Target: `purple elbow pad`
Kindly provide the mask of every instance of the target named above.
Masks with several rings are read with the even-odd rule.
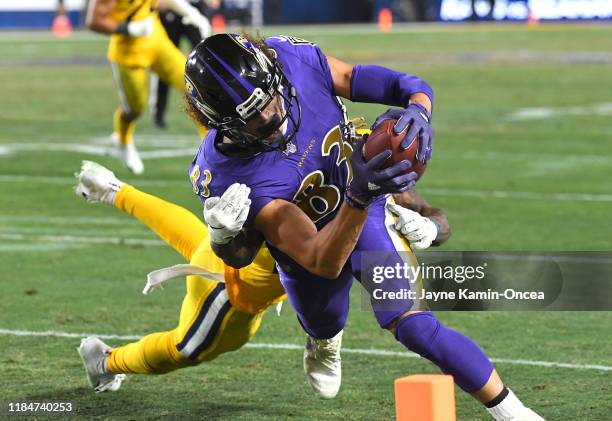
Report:
[[[434,98],[433,90],[429,84],[415,75],[401,73],[381,66],[371,65],[355,65],[351,77],[351,101],[358,102],[383,104],[391,106],[407,107],[411,95],[418,93],[423,93],[428,96],[433,106]]]

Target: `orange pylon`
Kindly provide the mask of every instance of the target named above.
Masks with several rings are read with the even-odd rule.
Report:
[[[449,375],[428,375],[422,374],[395,379],[396,421],[456,421],[456,415],[455,398],[453,377]]]
[[[378,16],[378,25],[381,32],[390,32],[392,28],[393,18],[391,10],[387,8],[380,9]]]
[[[55,37],[60,38],[66,38],[70,36],[72,32],[72,26],[70,21],[68,17],[64,14],[59,14],[53,19],[52,26],[52,32]]]
[[[216,14],[212,16],[211,23],[212,28],[215,33],[221,33],[225,32],[226,28],[226,22],[224,16],[221,14]]]

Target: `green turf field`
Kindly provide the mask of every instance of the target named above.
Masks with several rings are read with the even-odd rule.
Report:
[[[86,203],[72,194],[73,176],[82,159],[93,159],[113,169],[120,178],[200,214],[201,206],[192,193],[185,171],[199,142],[174,92],[165,133],[154,129],[147,113],[138,127],[136,140],[145,159],[146,173],[137,179],[103,153],[111,127],[111,115],[118,102],[110,69],[104,62],[106,38],[82,33],[60,42],[45,34],[16,33],[0,36],[0,350],[0,400],[73,400],[82,418],[107,418],[316,419],[391,419],[394,413],[393,379],[404,375],[437,372],[435,366],[421,359],[354,352],[360,348],[400,352],[404,348],[377,326],[371,314],[361,308],[359,287],[353,288],[353,306],[344,339],[343,385],[338,398],[327,402],[314,397],[301,371],[304,336],[288,304],[279,318],[270,310],[253,343],[272,344],[272,348],[247,348],[207,364],[165,376],[130,376],[118,393],[94,395],[87,385],[74,337],[32,336],[45,331],[133,336],[175,327],[184,287],[180,280],[146,298],[141,293],[148,271],[182,262],[179,255],[158,243],[148,230],[116,210]],[[450,250],[612,250],[612,228],[608,222],[612,203],[612,95],[612,26],[545,26],[536,30],[513,26],[476,26],[401,27],[397,33],[380,34],[363,27],[329,28],[282,28],[282,32],[305,37],[320,44],[329,53],[350,62],[372,62],[419,74],[431,82],[437,93],[434,123],[437,130],[434,158],[418,188],[433,204],[448,211],[454,234],[444,248]],[[612,312],[492,312],[488,313],[439,313],[441,321],[475,338],[498,363],[496,367],[515,393],[549,420],[609,420],[612,412]],[[488,419],[484,410],[457,388],[458,419],[471,421]],[[372,121],[384,107],[350,104],[349,110]],[[569,365],[548,367],[544,362],[557,362]],[[108,339],[110,345],[122,344],[121,339]],[[26,336],[16,336],[17,330],[29,331]]]

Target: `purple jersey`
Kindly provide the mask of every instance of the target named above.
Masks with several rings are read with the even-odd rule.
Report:
[[[350,157],[352,146],[343,140],[339,125],[344,122],[343,109],[334,94],[331,73],[325,56],[317,46],[306,41],[290,37],[272,37],[265,42],[275,50],[287,77],[296,90],[302,111],[302,123],[288,150],[267,152],[248,158],[227,157],[215,147],[216,130],[211,130],[203,141],[190,169],[190,175],[194,191],[202,201],[211,196],[221,196],[231,184],[238,182],[250,186],[252,203],[245,227],[252,227],[256,216],[271,200],[280,199],[292,202],[302,209],[320,229],[333,218],[343,202],[344,191],[351,178]],[[288,256],[271,246],[270,250],[276,261],[283,285],[303,327],[312,337],[331,338],[344,326],[349,306],[349,292],[354,275],[359,280],[362,272],[361,255],[365,252],[389,252],[390,265],[405,262],[400,252],[409,248],[401,246],[402,240],[393,228],[393,216],[385,210],[385,196],[371,204],[367,222],[356,248],[338,278],[332,282],[309,272]],[[413,308],[412,300],[406,300],[391,310],[374,308],[380,326],[386,326],[399,315]],[[382,283],[383,290],[395,292],[412,286],[403,278]]]
[[[251,189],[250,199],[252,203],[246,227],[252,226],[254,219],[261,209],[274,199],[283,199],[297,204],[315,223],[319,229],[331,219],[342,203],[345,187],[350,178],[349,156],[352,150],[351,146],[343,141],[338,127],[344,120],[343,110],[333,92],[333,83],[326,57],[317,46],[307,41],[292,37],[280,36],[266,39],[267,45],[275,50],[287,77],[296,89],[302,111],[302,120],[299,130],[286,151],[267,152],[248,158],[232,158],[221,153],[213,144],[217,131],[211,130],[204,139],[190,169],[190,176],[194,191],[202,201],[211,196],[220,196],[231,184],[238,182],[248,185]]]

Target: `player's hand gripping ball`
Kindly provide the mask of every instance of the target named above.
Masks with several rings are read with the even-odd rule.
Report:
[[[363,150],[366,161],[371,159],[378,154],[385,150],[391,150],[391,157],[384,163],[383,168],[388,167],[404,160],[411,161],[412,165],[406,172],[416,172],[419,179],[425,171],[427,164],[418,158],[419,145],[421,141],[417,136],[408,144],[406,149],[403,149],[401,145],[407,132],[403,132],[396,134],[394,130],[397,120],[391,119],[386,119],[377,125],[368,137]]]
[[[398,136],[402,136],[401,149],[407,149],[417,143],[417,148],[416,155],[419,162],[425,164],[431,159],[433,150],[433,141],[434,131],[431,125],[431,113],[422,105],[416,102],[410,104],[406,109],[391,108],[377,118],[371,129],[374,130],[383,122],[387,120],[396,120],[393,129],[393,133]]]

